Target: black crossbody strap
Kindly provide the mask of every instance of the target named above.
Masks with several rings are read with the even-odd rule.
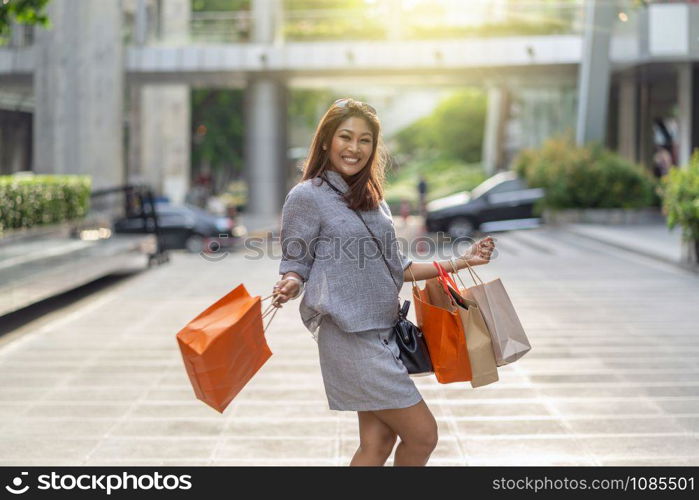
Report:
[[[399,291],[403,288],[398,284],[393,276],[391,269],[385,256],[382,248],[378,240],[374,234],[366,223],[361,215],[357,210],[353,210],[362,222],[369,233],[378,249],[385,264],[389,274],[394,282]],[[336,187],[325,177],[323,175],[322,179],[338,194],[344,199],[344,194]]]

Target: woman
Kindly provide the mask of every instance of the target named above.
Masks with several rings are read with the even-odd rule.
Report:
[[[386,157],[382,142],[379,119],[371,106],[352,99],[340,99],[333,104],[322,118],[312,141],[302,180],[288,194],[283,208],[281,234],[282,244],[281,280],[273,288],[277,307],[305,291],[300,310],[303,321],[318,343],[322,375],[330,410],[358,411],[360,443],[350,465],[384,465],[398,437],[402,438],[394,455],[394,465],[425,465],[437,443],[436,421],[398,357],[399,351],[392,328],[398,318],[398,294],[404,280],[436,278],[437,272],[432,263],[415,263],[403,256],[398,248],[389,207],[383,199],[383,171]],[[495,243],[488,236],[473,246],[468,258],[470,265],[486,264],[489,260]],[[465,268],[465,255],[453,261],[460,268]]]

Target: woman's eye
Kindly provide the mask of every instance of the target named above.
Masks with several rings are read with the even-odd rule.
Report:
[[[351,137],[350,137],[346,135],[343,135],[339,137],[344,140],[351,140]],[[369,139],[363,139],[361,142],[369,144],[371,143],[371,140]]]

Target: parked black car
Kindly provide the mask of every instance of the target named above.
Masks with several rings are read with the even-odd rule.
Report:
[[[513,171],[499,173],[484,181],[470,192],[464,192],[435,200],[427,204],[426,224],[428,231],[435,232],[443,231],[448,233],[452,238],[466,237],[485,224],[497,221],[533,220],[533,206],[536,201],[543,197],[544,193],[541,188],[529,189],[524,180],[518,177]],[[508,227],[504,223],[500,227]]]
[[[186,249],[191,252],[210,251],[216,252],[223,248],[230,248],[245,232],[244,227],[236,225],[233,219],[212,214],[198,207],[190,205],[181,205],[159,202],[156,206],[158,224],[165,249]],[[143,233],[148,232],[144,226],[144,218],[136,215],[120,219],[114,222],[114,230],[118,233]]]

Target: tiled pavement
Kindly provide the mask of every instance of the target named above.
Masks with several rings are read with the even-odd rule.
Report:
[[[295,301],[280,311],[267,337],[274,355],[222,416],[194,398],[175,340],[175,333],[200,311],[242,281],[254,293],[266,296],[276,278],[277,261],[245,259],[242,253],[211,263],[197,256],[174,254],[171,263],[128,279],[23,328],[23,332],[0,339],[0,465],[346,465],[358,444],[356,413],[329,411],[324,395],[315,342],[301,324]],[[430,465],[699,465],[699,277],[675,267],[609,247],[570,233],[541,229],[496,235],[500,254],[490,265],[479,268],[484,278],[502,277],[533,345],[533,350],[518,362],[500,369],[500,382],[474,390],[466,383],[442,385],[427,377],[415,381],[438,420],[441,438]]]

